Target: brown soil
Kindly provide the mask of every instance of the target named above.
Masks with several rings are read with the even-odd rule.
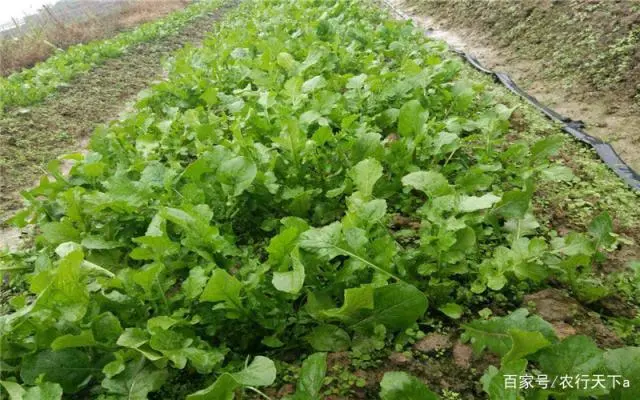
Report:
[[[51,98],[29,108],[13,110],[0,119],[0,218],[6,217],[20,206],[19,190],[31,186],[43,172],[47,162],[62,154],[80,148],[97,124],[104,123],[117,116],[127,102],[133,100],[138,92],[156,80],[161,79],[164,58],[186,44],[202,40],[220,13],[203,16],[187,26],[177,35],[137,46],[119,58],[111,60],[77,78]]]
[[[621,347],[623,344],[622,340],[611,330],[604,324],[599,314],[588,310],[576,300],[572,298],[566,293],[557,289],[545,289],[536,293],[531,294],[524,296],[523,306],[530,308],[532,313],[535,313],[554,326],[556,333],[559,337],[565,337],[574,334],[582,334],[593,338],[600,347],[611,348]]]
[[[404,371],[419,379],[435,392],[441,392],[448,391],[457,392],[461,400],[485,398],[486,394],[482,390],[479,380],[489,365],[499,366],[499,358],[489,352],[485,352],[478,357],[474,356],[471,347],[458,341],[450,341],[443,347],[439,348],[437,353],[426,354],[418,350],[408,353],[395,352],[380,360],[380,365],[362,368],[358,368],[348,352],[329,353],[327,359],[327,379],[331,382],[322,388],[335,394],[327,394],[322,398],[329,400],[379,399],[380,383],[385,373],[392,371]],[[280,399],[294,391],[294,385],[290,383],[285,383],[280,386],[267,388],[263,391],[271,398]],[[352,383],[348,377],[356,377],[362,381],[359,385]],[[248,397],[252,399],[258,399],[257,395]]]
[[[640,47],[637,43],[640,32],[640,3],[631,1],[607,2],[573,0],[561,2],[544,1],[532,2],[492,2],[490,7],[483,1],[391,0],[393,4],[409,14],[419,26],[430,29],[433,36],[445,40],[452,46],[473,53],[486,67],[510,74],[518,84],[546,105],[573,119],[585,121],[588,133],[611,143],[624,160],[636,171],[640,170],[640,74]]]

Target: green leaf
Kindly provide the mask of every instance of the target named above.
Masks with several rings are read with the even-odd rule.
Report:
[[[371,196],[375,183],[382,177],[383,173],[382,165],[376,159],[368,159],[361,161],[352,168],[349,173],[357,188],[365,199]]]
[[[532,195],[531,191],[514,190],[505,193],[495,209],[495,212],[508,219],[513,218],[520,219],[524,218],[529,209]]]
[[[543,179],[551,181],[559,182],[566,181],[570,181],[575,178],[572,169],[568,167],[560,165],[555,165],[541,171]]]
[[[488,320],[476,320],[464,325],[465,332],[464,337],[471,340],[471,345],[478,354],[486,348],[490,351],[502,356],[506,355],[513,348],[513,341],[509,332],[515,329],[517,330],[531,332],[538,332],[547,340],[552,343],[557,341],[553,327],[541,318],[537,316],[528,316],[528,310],[524,309],[519,309],[504,317],[495,317]]]
[[[386,372],[380,384],[381,388],[380,396],[381,400],[437,400],[439,397],[428,389],[423,383],[416,378],[404,372]]]
[[[168,377],[167,371],[157,369],[150,365],[146,364],[145,359],[141,358],[139,361],[127,363],[125,368],[122,372],[111,378],[105,378],[102,382],[102,386],[110,394],[118,395],[130,400],[146,400],[150,392],[157,391],[166,381]]]
[[[401,107],[398,118],[398,133],[402,136],[409,136],[416,135],[422,131],[422,128],[426,120],[425,112],[418,100],[410,100]]]
[[[414,286],[402,283],[396,283],[374,289],[374,308],[357,321],[350,325],[354,330],[365,331],[370,331],[377,325],[381,324],[390,330],[400,330],[408,328],[419,318],[424,314],[427,308],[427,298],[421,291]]]
[[[8,381],[0,381],[0,383],[5,389],[9,395],[9,400],[58,400],[62,399],[63,391],[62,387],[56,383],[44,382],[36,386],[27,388],[26,391],[19,383]]]
[[[634,400],[640,398],[640,385],[637,384],[640,379],[640,347],[626,347],[618,349],[610,350],[604,353],[604,360],[605,366],[609,374],[621,376],[619,385],[614,389],[610,391],[610,398],[616,400]],[[624,387],[624,383],[623,378],[629,381],[627,387]]]
[[[44,381],[53,382],[60,384],[66,393],[73,393],[78,390],[83,383],[94,373],[99,373],[99,369],[92,367],[90,358],[86,351],[75,349],[66,349],[58,351],[45,350],[25,357],[23,361],[20,376],[24,382],[31,385],[35,384],[36,380],[40,375],[44,375]]]
[[[130,348],[137,348],[148,342],[150,337],[148,333],[144,330],[140,328],[127,328],[120,336],[117,341],[117,345]]]
[[[238,156],[222,162],[217,172],[217,177],[222,184],[229,188],[228,192],[233,196],[239,196],[243,192],[250,187],[257,174],[257,167],[253,162],[241,156]]]
[[[214,383],[208,387],[186,396],[186,400],[232,400],[236,389],[242,386],[267,386],[271,385],[275,382],[276,374],[275,364],[269,358],[258,356],[254,358],[251,364],[241,371],[236,373],[224,373],[218,377]]]
[[[301,234],[299,243],[300,247],[306,250],[312,251],[319,256],[328,260],[332,259],[343,253],[341,251],[337,246],[341,235],[342,226],[340,222],[335,222],[331,224],[320,228],[311,229]]]
[[[303,286],[305,277],[305,269],[298,256],[293,254],[291,255],[292,267],[292,271],[282,272],[274,272],[272,280],[272,283],[277,290],[288,293],[293,294],[299,293]]]
[[[326,86],[327,83],[325,79],[321,76],[316,76],[304,82],[302,86],[302,92],[304,93],[308,93],[313,92]]]
[[[438,310],[439,310],[449,317],[453,319],[458,319],[462,316],[463,310],[463,308],[459,305],[455,303],[448,303],[438,308]]]
[[[459,211],[464,212],[472,212],[480,210],[485,209],[491,208],[494,204],[500,200],[501,198],[490,193],[484,195],[479,197],[475,196],[462,196],[458,207]]]
[[[240,384],[246,386],[269,386],[275,382],[277,371],[274,362],[267,357],[257,356],[253,360],[246,368],[239,372],[232,374],[233,378]]]
[[[374,308],[374,289],[370,286],[365,286],[363,287],[346,289],[344,292],[344,302],[341,308],[326,310],[320,313],[325,317],[338,319],[345,322],[352,321],[365,310]]]
[[[36,386],[29,388],[24,396],[23,400],[58,400],[62,399],[63,394],[63,390],[61,386],[55,383],[44,382]]]
[[[301,396],[305,399],[314,400],[320,400],[320,393],[326,373],[327,367],[327,353],[314,353],[305,359],[302,364],[296,388],[296,397]]]
[[[351,78],[347,81],[346,88],[351,89],[359,89],[363,88],[367,78],[367,74],[361,74],[355,76]]]
[[[351,344],[351,340],[348,333],[339,327],[334,325],[326,324],[328,325],[321,325],[313,329],[311,332],[306,338],[312,347],[317,351],[337,352],[348,350]]]
[[[26,389],[23,389],[21,385],[15,382],[9,381],[0,381],[0,385],[2,385],[5,389],[9,395],[9,400],[23,400],[26,393]]]
[[[53,276],[43,271],[42,278],[46,273],[47,281],[43,282],[42,289],[38,290],[33,287],[34,291],[40,294],[34,306],[35,310],[48,309],[58,313],[61,319],[72,322],[79,321],[85,314],[89,305],[89,296],[82,266],[84,259],[81,247],[75,243],[68,242],[62,244],[55,249],[61,258],[57,267],[53,272]]]
[[[583,255],[591,257],[595,251],[594,245],[590,239],[585,234],[578,232],[571,232],[566,236],[561,238],[557,238],[552,241],[552,246],[555,252],[567,255],[568,256],[576,256]]]
[[[599,370],[603,363],[603,351],[599,349],[592,339],[581,335],[571,336],[556,344],[543,350],[538,358],[538,363],[541,371],[550,376],[555,376],[568,375],[572,376],[583,375],[589,375]]]
[[[198,391],[187,396],[185,400],[233,400],[234,396],[234,391],[241,386],[233,377],[230,373],[224,373],[218,377],[216,381],[210,386],[204,389]]]
[[[541,160],[546,159],[553,155],[557,154],[563,143],[564,139],[561,135],[556,135],[545,138],[538,141],[531,147],[531,151],[533,158],[537,160]]]
[[[287,71],[289,72],[293,71],[297,63],[296,61],[292,55],[286,52],[282,52],[278,54],[277,59],[276,61],[279,66],[283,68]]]
[[[501,362],[505,363],[522,358],[526,358],[525,356],[535,353],[540,350],[551,345],[551,342],[544,337],[540,332],[534,332],[517,329],[510,329],[508,332],[512,343],[511,348],[508,353],[505,354]]]
[[[67,348],[80,347],[87,347],[94,346],[96,343],[92,330],[83,330],[80,334],[76,335],[65,335],[57,337],[51,344],[51,348],[55,351],[60,350]]]
[[[301,230],[296,227],[291,227],[284,229],[276,236],[272,237],[267,248],[266,249],[269,254],[269,263],[275,267],[279,268],[282,267],[288,267],[291,253],[296,247]]]
[[[40,229],[42,233],[42,237],[48,242],[53,245],[60,244],[66,242],[76,242],[80,240],[80,235],[77,229],[76,230],[70,222],[51,222],[41,226]]]
[[[242,284],[233,276],[229,274],[224,270],[220,269],[215,269],[210,278],[200,297],[200,301],[225,302],[225,304],[228,308],[241,309],[241,305],[240,292],[242,288]]]
[[[603,212],[593,219],[589,226],[589,233],[596,239],[599,246],[608,246],[615,242],[615,238],[611,235],[613,231],[613,223],[611,218],[607,212]]]
[[[185,295],[189,299],[195,299],[199,297],[203,291],[206,284],[207,284],[208,278],[206,275],[205,271],[202,267],[198,266],[193,268],[189,270],[189,275],[183,283],[181,288]]]
[[[417,190],[421,191],[430,196],[442,196],[451,193],[452,190],[446,178],[440,173],[433,171],[417,171],[404,176],[402,180],[403,185],[412,187]]]
[[[94,250],[103,250],[112,249],[125,246],[118,242],[112,241],[108,241],[98,236],[89,236],[82,239],[81,244],[84,248]]]
[[[481,379],[483,389],[489,396],[489,400],[520,400],[520,392],[518,378],[523,375],[528,364],[526,360],[519,359],[504,363],[499,370],[493,366],[489,366],[485,373]]]

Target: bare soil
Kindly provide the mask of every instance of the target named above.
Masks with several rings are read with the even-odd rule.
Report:
[[[430,31],[432,36],[447,41],[452,47],[472,53],[488,68],[510,74],[516,83],[546,105],[571,118],[585,122],[587,132],[612,144],[621,157],[636,171],[640,171],[640,57],[640,47],[637,43],[640,36],[640,2],[628,1],[613,2],[597,1],[586,2],[576,0],[561,2],[546,1],[520,2],[500,2],[476,1],[390,0],[394,5],[410,15],[416,24]]]

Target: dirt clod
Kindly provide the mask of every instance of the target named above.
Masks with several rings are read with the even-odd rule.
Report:
[[[562,338],[574,334],[582,334],[593,338],[601,347],[610,348],[615,348],[623,345],[622,341],[611,329],[606,326],[598,313],[589,310],[582,305],[576,300],[563,291],[558,289],[547,289],[525,296],[523,305],[529,307],[531,312],[537,314],[548,322],[552,324],[558,337]]]
[[[390,362],[394,365],[405,365],[411,362],[411,359],[403,354],[398,352],[397,352],[390,354],[388,358]]]
[[[473,351],[471,346],[462,343],[458,341],[455,344],[453,348],[453,358],[454,362],[457,366],[465,369],[469,369],[471,367],[471,363],[473,355]]]
[[[558,338],[563,339],[569,336],[575,335],[577,332],[575,328],[568,324],[564,322],[558,321],[551,323]]]
[[[524,305],[535,304],[535,313],[539,315],[548,322],[568,322],[572,321],[578,312],[581,306],[576,300],[571,298],[563,291],[556,289],[547,289],[524,296]]]
[[[413,346],[414,350],[418,351],[422,353],[428,353],[446,349],[451,348],[452,344],[451,340],[449,336],[437,333],[431,333],[421,339]]]

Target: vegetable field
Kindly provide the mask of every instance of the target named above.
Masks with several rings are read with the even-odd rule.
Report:
[[[208,1],[193,5],[182,11],[174,13],[164,19],[144,24],[130,31],[122,33],[110,39],[72,46],[68,50],[55,55],[31,68],[13,74],[6,78],[0,78],[0,111],[5,108],[30,105],[42,100],[81,73],[87,71],[111,58],[115,58],[123,54],[127,49],[140,43],[160,38],[174,34],[190,21],[217,6],[219,2]]]
[[[583,149],[452,56],[444,44],[427,38],[409,23],[393,20],[375,4],[364,1],[270,0],[241,2],[217,27],[202,47],[186,47],[173,58],[168,79],[147,90],[127,117],[95,130],[86,153],[71,153],[51,162],[36,188],[23,192],[28,206],[11,219],[15,225],[36,227],[32,245],[17,253],[0,253],[0,270],[9,274],[12,289],[0,317],[0,384],[10,399],[348,399],[640,399],[640,341],[637,311],[640,292],[640,264],[633,261],[638,223],[637,197]],[[563,292],[573,300],[572,320],[546,321],[536,294]],[[548,376],[548,386],[510,386],[509,378]],[[631,311],[607,316],[605,305],[615,299]],[[569,193],[587,193],[602,201],[578,203]],[[572,386],[550,385],[559,376],[572,377]],[[60,172],[63,159],[74,163],[68,174]],[[604,376],[600,386],[584,380]],[[597,188],[596,177],[612,181]]]

